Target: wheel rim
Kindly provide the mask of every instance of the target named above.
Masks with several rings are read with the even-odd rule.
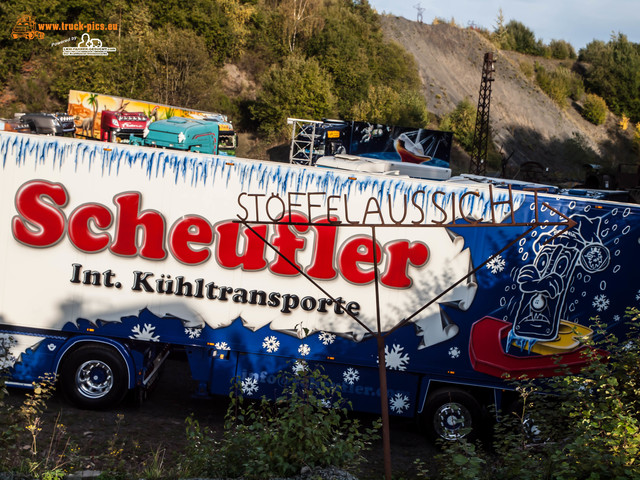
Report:
[[[109,393],[113,387],[114,383],[114,379],[112,370],[109,365],[104,362],[97,360],[90,360],[82,364],[78,369],[76,375],[76,385],[79,393],[88,398],[99,398],[103,397]]]
[[[451,402],[442,405],[436,410],[433,421],[435,430],[439,437],[448,440],[457,440],[464,437],[469,433],[472,426],[472,416],[470,412],[464,405],[455,402]]]

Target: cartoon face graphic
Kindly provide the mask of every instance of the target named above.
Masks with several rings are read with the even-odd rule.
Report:
[[[598,236],[600,219],[592,219],[578,215],[572,219],[579,221],[573,232],[553,238],[551,234],[541,235],[536,244],[538,250],[533,263],[522,267],[517,274],[516,281],[521,293],[512,333],[517,337],[533,340],[550,341],[556,339],[561,320],[565,310],[565,300],[575,275],[579,271],[591,274],[602,271],[609,265],[610,253]]]
[[[520,337],[541,340],[552,340],[557,336],[562,305],[561,300],[578,261],[574,250],[558,245],[546,245],[536,257],[533,264],[524,266],[518,274],[517,281],[522,292],[519,309],[513,329],[514,333]]]

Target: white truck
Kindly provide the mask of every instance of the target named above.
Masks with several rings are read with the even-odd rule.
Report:
[[[270,396],[278,387],[276,374],[282,369],[321,365],[358,411],[380,412],[379,360],[386,366],[389,413],[421,419],[435,437],[456,438],[466,427],[481,428],[489,406],[503,406],[513,399],[502,374],[555,375],[557,360],[575,370],[584,363],[582,337],[592,334],[590,319],[597,315],[613,330],[623,329],[624,308],[639,305],[640,208],[636,205],[560,195],[515,183],[494,184],[474,177],[433,180],[412,177],[397,169],[377,168],[376,161],[350,158],[322,159],[318,168],[74,139],[0,132],[0,333],[11,346],[5,360],[9,385],[27,387],[46,372],[56,373],[65,395],[84,408],[107,408],[122,400],[128,391],[141,392],[151,383],[170,350],[183,349],[200,394],[228,394],[231,378],[240,378],[244,396]],[[384,338],[384,359],[379,356],[379,339]]]

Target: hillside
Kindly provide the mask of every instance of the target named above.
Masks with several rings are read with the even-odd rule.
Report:
[[[521,63],[533,65],[537,61],[552,69],[561,62],[532,57],[509,51],[500,51],[478,32],[446,24],[423,24],[384,14],[381,18],[385,37],[399,43],[413,55],[417,61],[429,110],[439,117],[453,110],[457,103],[466,97],[476,106],[478,99],[484,53],[493,52],[497,60],[495,78],[492,88],[490,115],[491,132],[498,151],[502,151],[503,157],[510,156],[505,175],[509,178],[522,178],[526,173],[523,168],[527,162],[537,162],[547,169],[539,180],[562,182],[579,181],[585,178],[583,164],[598,163],[609,173],[614,173],[619,163],[637,163],[637,155],[630,146],[628,138],[617,127],[618,120],[610,113],[605,125],[596,126],[583,119],[579,113],[580,106],[574,104],[563,111],[522,72]],[[454,152],[453,167],[459,171],[468,171],[468,158],[459,152]]]

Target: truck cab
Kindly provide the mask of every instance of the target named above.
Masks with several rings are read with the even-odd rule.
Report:
[[[298,144],[303,146],[297,152],[293,154],[292,163],[309,164],[313,165],[321,157],[348,153],[349,137],[350,130],[347,122],[336,120],[323,123],[310,123],[302,127],[295,140]]]
[[[113,111],[107,110],[101,111],[100,134],[101,141],[116,142],[127,139],[132,135],[142,138],[150,122],[149,118],[142,112]]]
[[[36,113],[26,113],[18,117],[21,124],[29,128],[30,133],[48,135],[59,135],[57,136],[69,135],[73,136],[76,129],[73,116],[63,113],[50,113],[38,112]]]
[[[235,155],[235,149],[237,144],[236,136],[230,123],[223,121],[219,118],[215,117],[198,120],[181,117],[173,117],[169,119],[153,122],[149,127],[144,139],[144,145],[186,151],[220,155]]]

